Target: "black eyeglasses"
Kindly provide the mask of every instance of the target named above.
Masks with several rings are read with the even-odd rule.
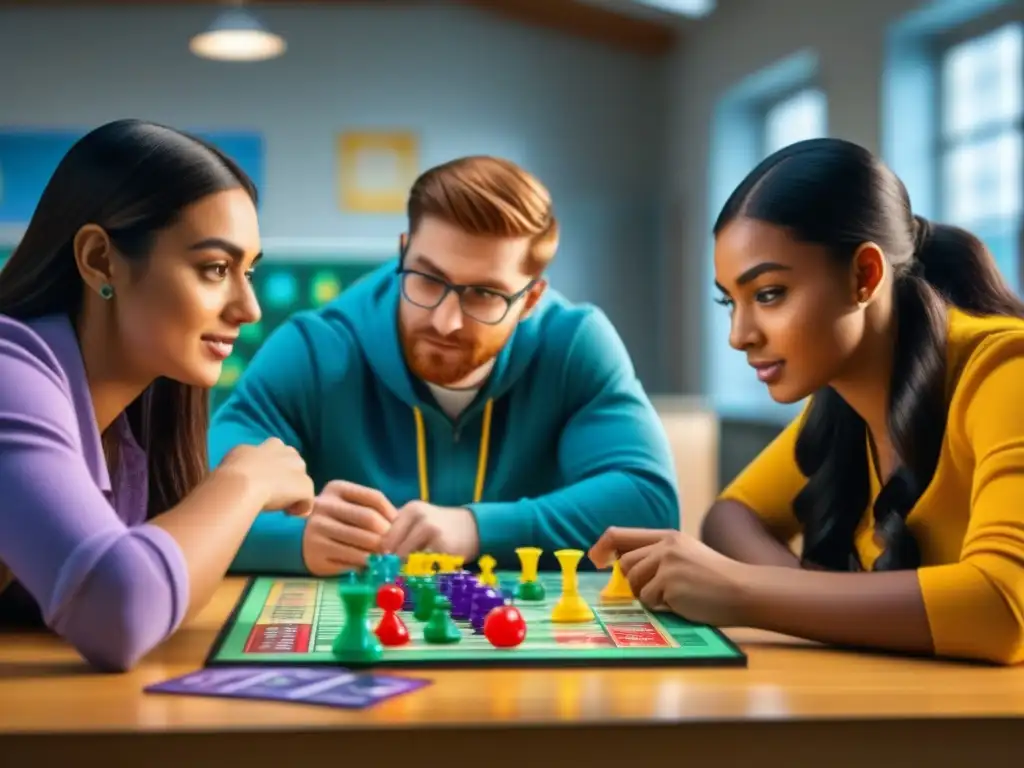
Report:
[[[533,279],[521,290],[513,294],[509,294],[483,286],[453,284],[439,277],[410,269],[399,268],[398,273],[400,277],[402,293],[406,300],[415,305],[427,309],[434,309],[442,303],[450,292],[454,291],[459,297],[460,307],[463,313],[477,322],[490,325],[498,324],[504,319],[515,302],[522,298],[537,281]]]

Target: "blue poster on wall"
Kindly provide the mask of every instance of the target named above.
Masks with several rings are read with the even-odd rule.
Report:
[[[57,165],[68,150],[86,131],[64,130],[50,130],[0,129],[0,224],[24,224],[28,222],[44,189]],[[256,133],[225,131],[189,131],[222,150],[241,166],[262,192],[263,185],[264,148],[262,136]]]

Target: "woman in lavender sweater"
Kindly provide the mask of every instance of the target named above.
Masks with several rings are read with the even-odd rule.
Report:
[[[255,188],[240,169],[215,148],[170,129],[130,119],[104,125],[78,141],[56,169],[17,248],[0,275],[0,621],[41,622],[70,642],[87,661],[103,670],[126,670],[208,602],[258,513],[265,509],[307,514],[315,492],[300,455],[277,440],[234,449],[213,472],[207,472],[208,389],[215,384],[241,326],[260,317],[249,276],[260,255]]]

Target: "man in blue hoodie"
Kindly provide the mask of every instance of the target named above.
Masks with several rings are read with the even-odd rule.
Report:
[[[329,574],[364,564],[370,552],[440,551],[471,559],[490,553],[503,568],[517,566],[517,547],[589,549],[608,527],[678,528],[680,513],[673,460],[663,428],[635,373],[623,343],[603,312],[591,306],[572,304],[547,286],[543,276],[557,249],[558,227],[547,190],[522,168],[494,157],[465,157],[426,171],[414,184],[408,202],[408,233],[400,239],[400,254],[317,311],[299,312],[278,328],[262,346],[211,426],[210,459],[215,466],[233,446],[277,437],[301,451],[321,496],[307,519],[272,513],[259,517],[234,562],[235,571]]]

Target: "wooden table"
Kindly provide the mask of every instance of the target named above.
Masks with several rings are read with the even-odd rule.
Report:
[[[838,652],[758,632],[729,633],[749,652],[747,669],[624,669],[425,671],[435,684],[364,711],[349,712],[308,706],[142,694],[144,685],[197,669],[242,587],[243,581],[229,578],[207,610],[130,674],[93,674],[58,640],[37,635],[0,635],[0,766],[28,766],[31,758],[47,765],[98,757],[105,768],[116,765],[197,767],[239,760],[243,766],[414,766],[424,768],[563,765],[580,761],[603,766],[606,758],[640,767],[668,760],[672,766],[693,765],[694,758],[710,758],[704,766],[860,766],[1019,765],[1024,737],[1024,668],[1004,669]]]

